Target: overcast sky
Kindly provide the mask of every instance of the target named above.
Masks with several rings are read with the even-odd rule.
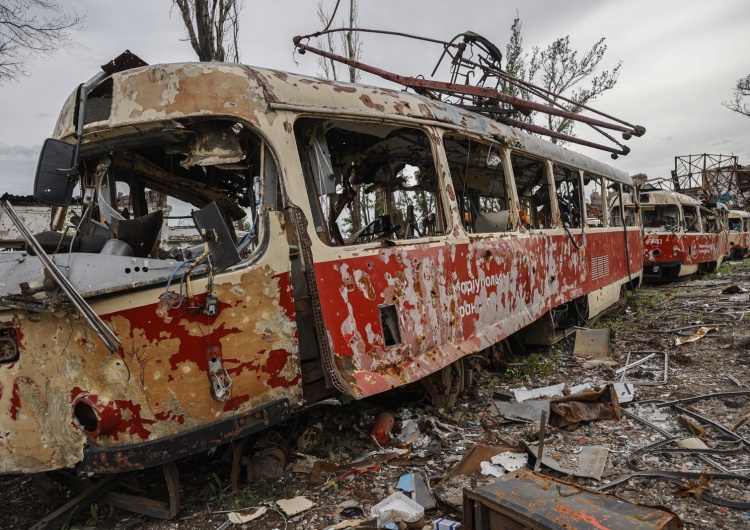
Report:
[[[524,48],[543,47],[558,37],[570,35],[572,46],[582,52],[589,49],[599,38],[606,37],[608,49],[602,65],[606,69],[623,60],[618,86],[594,104],[596,108],[647,128],[646,136],[628,141],[632,153],[613,162],[607,153],[585,148],[574,148],[633,174],[645,171],[650,178],[667,177],[674,166],[674,156],[704,153],[738,155],[740,164],[750,164],[750,119],[723,108],[722,102],[730,99],[735,80],[750,73],[750,0],[627,0],[534,0],[512,2],[497,0],[360,0],[360,26],[406,32],[447,40],[468,29],[486,36],[504,52],[516,10],[523,21]],[[48,59],[36,60],[29,69],[30,76],[0,87],[0,193],[31,194],[39,147],[51,133],[63,102],[76,86],[92,77],[103,65],[127,48],[149,63],[195,61],[196,57],[186,38],[181,19],[169,0],[130,0],[126,2],[103,2],[99,0],[60,0],[86,17],[86,28],[74,33],[71,46]],[[247,0],[240,23],[240,50],[242,63],[315,75],[318,69],[315,55],[293,55],[292,36],[320,30],[316,0]],[[439,52],[436,48],[423,49],[397,40],[363,35],[363,60],[408,75],[429,74]],[[364,77],[367,84],[383,84],[379,79]],[[331,10],[336,0],[324,0],[327,10]],[[583,134],[584,125],[575,130]]]

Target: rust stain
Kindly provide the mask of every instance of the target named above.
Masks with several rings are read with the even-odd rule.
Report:
[[[359,90],[355,87],[346,85],[335,85],[333,88],[334,91],[340,93],[355,93]]]
[[[374,110],[381,112],[385,110],[385,107],[381,104],[373,102],[371,98],[367,94],[362,94],[359,99],[368,107]]]

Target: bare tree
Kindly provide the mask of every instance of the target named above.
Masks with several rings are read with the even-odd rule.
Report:
[[[333,33],[325,34],[325,42],[318,38],[318,47],[327,51],[338,54],[357,61],[361,60],[362,48],[359,32],[348,31],[337,34],[342,38],[337,44]],[[321,56],[318,61],[319,65],[319,74],[326,79],[339,80],[339,65],[334,61]],[[348,15],[342,23],[348,28],[359,28],[358,0],[350,0]],[[335,12],[331,14],[326,13],[323,6],[323,0],[319,0],[318,7],[318,16],[320,20],[326,27],[330,26]],[[360,82],[360,73],[354,66],[347,66],[349,82]]]
[[[750,98],[750,74],[748,76],[739,79],[736,84],[734,91],[734,100],[727,102],[723,102],[722,104],[729,109],[742,115],[750,117],[750,102],[744,98]]]
[[[74,11],[68,13],[54,0],[0,0],[0,85],[9,82],[17,81],[20,77],[28,75],[28,66],[34,56],[52,55],[57,49],[67,46],[70,40],[70,30],[82,28],[85,16],[80,16]]]
[[[522,27],[520,17],[516,16],[511,28],[511,37],[506,48],[506,71],[519,79],[533,83],[549,91],[566,97],[575,103],[568,103],[553,95],[540,102],[558,105],[571,112],[578,113],[583,110],[581,106],[590,103],[607,91],[613,89],[617,82],[622,61],[618,62],[611,71],[596,73],[607,49],[604,37],[595,43],[590,50],[580,56],[577,50],[571,48],[569,36],[556,39],[543,50],[534,46],[530,61],[523,48]],[[544,125],[553,131],[571,135],[576,122],[569,119],[546,114]],[[505,92],[527,99],[540,99],[528,90],[507,83],[504,87]],[[533,121],[532,115],[526,120]]]
[[[179,10],[188,33],[189,40],[200,61],[239,62],[240,58],[238,45],[239,23],[239,14],[244,6],[244,0],[172,0]]]

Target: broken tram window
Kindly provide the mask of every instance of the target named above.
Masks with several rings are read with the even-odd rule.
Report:
[[[321,240],[332,246],[358,244],[384,239],[395,240],[406,240],[444,234],[446,226],[430,140],[425,133],[419,130],[373,123],[302,119],[295,126],[303,169],[316,230]]]
[[[502,151],[496,146],[467,137],[455,135],[445,135],[443,141],[453,182],[457,191],[460,214],[465,228],[469,233],[481,233],[504,232],[513,230],[515,225],[513,217],[511,196],[504,168]]]
[[[586,209],[586,226],[591,228],[604,227],[606,210],[604,198],[604,178],[595,176],[587,172],[584,175],[584,189]]]
[[[553,169],[554,177],[557,193],[557,198],[560,215],[560,219],[563,225],[569,228],[582,228],[583,215],[580,179],[579,170],[558,164],[554,164]]]
[[[513,151],[510,155],[515,183],[521,206],[519,217],[524,226],[541,229],[554,227],[550,190],[550,186],[546,170],[547,164],[542,160]]]

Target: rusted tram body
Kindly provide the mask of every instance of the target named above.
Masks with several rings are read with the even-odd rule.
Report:
[[[85,121],[78,165],[85,213],[71,221],[67,237],[45,235],[52,261],[121,344],[108,349],[100,328],[80,317],[50,280],[39,257],[27,252],[0,252],[0,339],[4,340],[0,371],[0,473],[37,472],[69,467],[98,472],[115,472],[154,466],[245,436],[280,422],[305,405],[331,395],[368,396],[430,376],[469,354],[486,350],[513,333],[526,331],[527,342],[554,341],[561,329],[599,315],[641,281],[643,248],[639,211],[622,198],[633,194],[631,178],[621,171],[473,113],[399,91],[328,81],[270,70],[223,64],[149,65],[103,76],[91,90],[85,112],[75,91],[66,102],[53,135],[74,145],[77,119]],[[163,222],[164,211],[149,211],[142,196],[155,191],[209,213],[193,216],[207,243],[196,248],[168,248],[151,228]],[[126,212],[117,193],[124,188],[131,198]],[[244,238],[234,226],[245,219]]]
[[[742,210],[730,210],[728,214],[728,225],[730,245],[730,258],[737,260],[747,258],[750,251],[750,213]]]
[[[688,277],[698,272],[711,272],[719,266],[730,250],[727,223],[727,210],[723,208],[708,209],[702,205],[700,201],[683,194],[667,190],[650,190],[640,192],[640,198],[644,229],[644,280],[667,281]]]

